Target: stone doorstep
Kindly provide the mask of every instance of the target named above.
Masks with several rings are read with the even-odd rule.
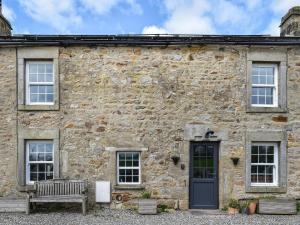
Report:
[[[2,197],[4,198],[0,198],[0,213],[13,212],[26,212],[26,209],[27,203],[25,198],[10,198]]]
[[[228,213],[224,211],[220,210],[216,209],[218,210],[212,209],[214,210],[204,209],[190,209],[189,212],[193,215],[197,216],[206,215],[228,215]]]

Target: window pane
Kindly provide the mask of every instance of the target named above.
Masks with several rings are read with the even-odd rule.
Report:
[[[125,165],[125,161],[119,161],[119,165],[120,167],[124,167]]]
[[[37,164],[30,164],[30,172],[38,172],[38,168]]]
[[[45,152],[45,145],[43,144],[39,144],[37,145],[38,149],[38,152]]]
[[[133,176],[126,176],[126,182],[129,183],[133,182],[132,177]]]
[[[30,173],[30,181],[37,181],[38,179],[37,175],[39,174],[37,173]]]
[[[257,183],[257,174],[252,174],[251,177],[251,182],[253,183]]]
[[[125,173],[127,174],[125,175],[132,175],[132,170],[130,169],[126,169]]]
[[[263,166],[258,166],[258,173],[264,174],[265,172],[265,168],[267,167]]]
[[[130,153],[126,153],[126,161],[132,161],[132,154]]]
[[[38,80],[37,79],[37,75],[35,74],[29,74],[29,81],[32,82],[37,82]]]
[[[267,154],[274,154],[274,146],[267,146]]]
[[[129,161],[126,160],[126,167],[132,167],[133,166],[133,162],[131,160]]]
[[[251,172],[252,174],[257,173],[257,166],[251,166]]]
[[[41,173],[45,173],[46,172],[46,168],[45,164],[38,164],[38,172]]]
[[[46,160],[44,161],[52,161],[53,160],[52,153],[48,153],[47,155],[46,153]]]
[[[134,160],[138,161],[139,159],[139,153],[134,153],[132,154],[133,160]]]
[[[139,167],[139,161],[133,161],[133,166],[135,167]]]
[[[46,144],[46,152],[52,152],[53,150],[53,144]]]
[[[266,98],[266,104],[272,105],[273,103],[273,97],[271,96],[269,97],[268,95]]]
[[[38,173],[38,180],[41,181],[45,180],[45,173]]]
[[[139,175],[139,170],[138,169],[134,169],[133,171],[133,175]]]
[[[257,76],[252,76],[252,83],[255,84],[259,84],[259,77]]]
[[[125,176],[119,176],[119,182],[123,183],[124,181],[125,183]]]
[[[125,153],[119,153],[119,160],[125,160]]]
[[[273,183],[274,182],[273,179],[273,175],[272,174],[268,174],[267,176],[266,174],[266,183]]]
[[[272,155],[267,155],[267,163],[274,163],[274,156]]]
[[[29,144],[29,151],[32,152],[37,152],[37,145],[35,144]]]
[[[37,76],[38,83],[39,82],[45,82],[46,81],[45,76],[45,74],[40,74],[40,72]]]
[[[34,94],[31,94],[30,97],[30,102],[38,102],[38,95]]]
[[[258,174],[258,182],[261,183],[265,183],[265,174]]]
[[[124,169],[120,169],[119,171],[119,175],[125,175],[125,170]]]
[[[45,73],[46,72],[45,69],[45,64],[38,64],[38,73],[41,74]]]
[[[30,92],[31,94],[35,94],[39,93],[38,90],[38,86],[33,85],[35,86],[31,85],[30,88]]]
[[[266,155],[259,155],[259,163],[266,163]]]
[[[37,161],[37,154],[35,153],[30,153],[29,158],[30,161]]]
[[[28,64],[29,68],[29,73],[37,73],[37,65],[35,64]]]
[[[53,102],[53,94],[47,94],[46,97],[46,102]]]
[[[251,151],[252,154],[258,154],[258,146],[252,146]]]
[[[251,162],[254,163],[258,163],[258,155],[252,155],[251,158]]]
[[[53,72],[53,65],[51,64],[46,64],[46,73],[48,73],[52,74]]]
[[[266,146],[260,146],[259,149],[259,154],[266,154]]]
[[[139,181],[139,176],[133,176],[133,181],[134,183],[138,183]]]

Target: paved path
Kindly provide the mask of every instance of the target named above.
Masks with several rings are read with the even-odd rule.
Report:
[[[244,225],[242,224],[249,225],[253,224],[258,225],[300,225],[300,215],[294,216],[272,216],[252,215],[254,216],[240,215],[233,216],[225,215],[205,215],[207,216],[193,215],[188,212],[182,212],[164,213],[153,216],[145,216],[139,215],[135,212],[128,211],[112,210],[104,209],[106,210],[100,210],[93,212],[89,212],[88,216],[83,216],[78,212],[67,212],[36,213],[28,216],[24,214],[0,214],[0,224],[11,225],[69,225],[84,225],[89,224],[96,225],[196,225],[201,224],[210,225],[227,225],[231,224]]]

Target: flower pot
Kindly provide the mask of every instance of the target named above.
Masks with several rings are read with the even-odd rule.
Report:
[[[234,215],[239,213],[239,209],[237,208],[233,208],[229,207],[228,210],[228,214],[233,215]]]
[[[256,202],[251,202],[248,207],[249,211],[249,215],[255,214],[256,210],[257,204]]]

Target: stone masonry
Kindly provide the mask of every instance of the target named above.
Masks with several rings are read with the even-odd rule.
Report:
[[[292,47],[285,47],[281,49],[287,52],[288,62],[288,80],[287,85],[288,113],[246,113],[246,55],[249,47],[239,46],[224,46],[205,45],[188,47],[178,46],[165,48],[159,47],[68,47],[59,49],[60,101],[60,111],[16,111],[16,50],[12,48],[2,48],[0,52],[1,62],[1,117],[1,152],[1,175],[0,190],[2,195],[19,194],[16,190],[16,154],[18,129],[23,128],[45,129],[60,128],[60,177],[88,179],[90,185],[89,194],[93,200],[95,180],[111,180],[114,188],[115,165],[112,161],[115,153],[109,151],[106,147],[141,147],[149,149],[142,153],[142,183],[146,190],[151,192],[152,196],[173,207],[188,208],[188,165],[189,157],[184,134],[187,124],[208,127],[217,133],[223,132],[226,140],[225,144],[221,143],[220,154],[220,204],[232,197],[241,198],[260,195],[245,193],[245,159],[245,133],[247,129],[288,129],[288,188],[286,192],[275,196],[299,197],[300,159],[300,125],[299,116],[300,104],[298,100],[300,92],[300,48]],[[175,143],[179,143],[181,162],[187,166],[183,171],[179,165],[175,166],[170,158]],[[140,195],[140,190],[121,190],[114,189],[113,193],[127,193],[129,200]],[[229,159],[233,156],[240,156],[240,163],[235,167]],[[124,205],[133,203],[129,201]]]

